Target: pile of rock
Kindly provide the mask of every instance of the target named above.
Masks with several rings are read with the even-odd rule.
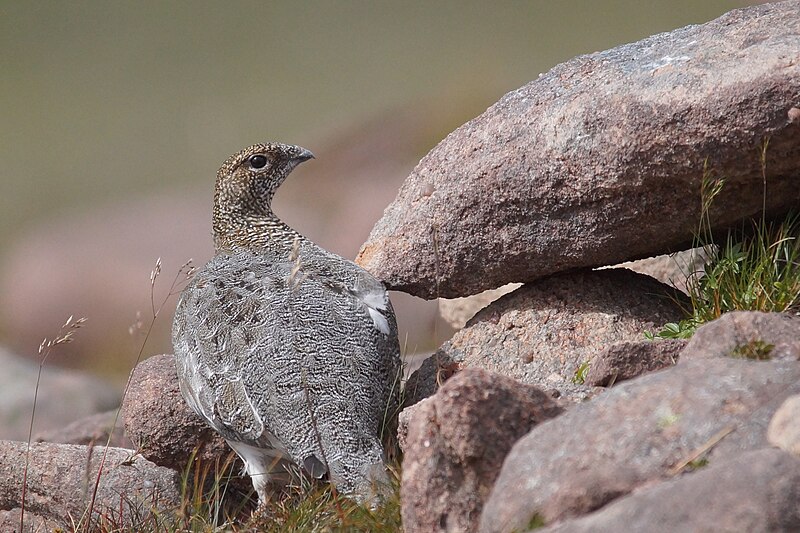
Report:
[[[403,523],[406,531],[522,531],[543,527],[553,531],[800,530],[800,412],[800,318],[759,313],[732,313],[700,329],[691,341],[647,341],[644,334],[680,317],[688,302],[668,285],[625,269],[592,269],[683,249],[691,246],[703,209],[702,189],[719,176],[726,180],[707,213],[715,230],[731,228],[765,208],[768,218],[800,206],[800,2],[792,1],[737,10],[705,25],[689,27],[569,61],[506,96],[480,116],[453,132],[419,163],[362,248],[358,261],[393,288],[427,298],[467,296],[517,281],[525,284],[482,309],[407,380],[408,409],[401,415]]]
[[[525,283],[482,309],[408,379],[399,437],[403,448],[402,511],[405,531],[523,531],[543,527],[548,531],[800,530],[800,317],[734,312],[700,329],[690,341],[646,341],[644,334],[680,317],[685,298],[666,284],[632,270],[594,268],[688,248],[700,220],[702,184],[717,175],[727,179],[707,214],[712,225],[721,231],[765,209],[770,217],[800,205],[800,0],[736,10],[708,24],[684,28],[564,63],[503,98],[483,114],[452,133],[419,163],[358,254],[360,263],[393,288],[427,298],[464,297],[513,282]],[[136,451],[94,445],[117,417],[97,416],[90,432],[75,429],[50,437],[80,444],[35,444],[31,450],[26,512],[30,526],[62,526],[88,509],[124,520],[160,509],[175,508],[181,498],[178,471],[195,461],[222,461],[230,453],[225,443],[189,410],[179,394],[172,355],[146,359],[135,370],[122,410],[125,432]],[[25,445],[0,440],[0,529],[18,527]]]

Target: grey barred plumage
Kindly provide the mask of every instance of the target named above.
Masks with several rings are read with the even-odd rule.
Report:
[[[356,264],[322,249],[283,223],[272,213],[271,202],[277,188],[296,165],[312,157],[309,151],[296,146],[273,143],[252,146],[227,159],[217,174],[213,220],[216,255],[198,272],[182,294],[175,315],[172,334],[181,391],[189,406],[215,428],[242,458],[262,504],[267,500],[270,483],[286,483],[293,468],[317,478],[327,475],[338,489],[361,500],[372,500],[376,486],[386,478],[380,432],[395,403],[400,371],[396,320],[384,286]]]

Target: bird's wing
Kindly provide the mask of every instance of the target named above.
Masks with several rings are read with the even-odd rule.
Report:
[[[230,279],[217,276],[215,270],[207,265],[184,291],[177,307],[173,327],[173,342],[181,390],[191,408],[226,438],[257,443],[264,432],[264,424],[252,399],[246,383],[242,360],[253,347],[249,343],[248,331],[253,321],[265,310],[247,290],[252,288],[246,279]]]
[[[353,300],[363,312],[368,314],[375,328],[384,335],[392,337],[397,335],[397,327],[393,309],[385,286],[362,268],[354,263],[317,247],[304,253],[300,253],[295,261],[295,268],[307,276],[315,279],[332,291],[345,295]]]

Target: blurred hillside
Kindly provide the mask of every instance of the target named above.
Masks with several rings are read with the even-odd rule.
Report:
[[[164,257],[164,273],[157,290],[165,291],[180,264],[191,256],[197,264],[211,256],[210,207],[215,170],[229,154],[253,142],[279,140],[309,147],[318,157],[297,170],[276,197],[276,211],[316,242],[350,258],[418,159],[455,127],[475,116],[509,90],[515,89],[563,60],[693,23],[701,23],[749,2],[743,0],[603,1],[525,2],[273,2],[0,2],[0,184],[0,320],[1,342],[33,355],[42,337],[53,335],[69,314],[86,315],[89,321],[62,362],[120,376],[127,373],[137,350],[127,331],[138,311],[149,317],[149,272],[157,257]],[[399,320],[409,351],[432,349],[448,332],[434,323],[435,306],[397,295]],[[169,351],[168,332],[172,312],[166,309],[145,354]]]

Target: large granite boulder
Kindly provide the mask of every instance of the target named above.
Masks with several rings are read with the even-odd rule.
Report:
[[[640,490],[582,518],[565,521],[552,527],[538,529],[536,533],[586,533],[620,531],[650,533],[696,532],[703,531],[719,533],[760,532],[800,532],[800,459],[781,451],[767,448],[743,454],[739,457],[707,466],[692,474],[680,477]]]
[[[406,395],[414,401],[433,393],[441,382],[461,368],[477,367],[486,369],[576,400],[586,399],[592,392],[590,388],[581,384],[581,374],[594,365],[594,359],[613,345],[625,341],[645,341],[644,332],[681,318],[681,310],[670,297],[678,297],[671,288],[649,277],[622,268],[559,274],[530,283],[501,298],[482,310],[448,341],[411,376],[406,384]]]
[[[393,288],[427,298],[464,296],[512,282],[525,282],[568,269],[606,265],[687,248],[697,230],[701,209],[701,184],[707,171],[727,179],[709,212],[712,226],[722,229],[759,212],[765,202],[768,215],[779,215],[800,202],[800,139],[800,3],[795,0],[732,11],[711,22],[652,36],[641,41],[569,60],[505,96],[483,114],[457,129],[420,161],[362,247],[357,261]],[[761,155],[767,141],[765,172],[763,177]]]

